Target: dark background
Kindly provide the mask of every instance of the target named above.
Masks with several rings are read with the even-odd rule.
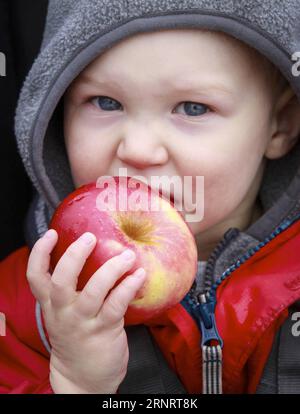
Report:
[[[1,181],[0,202],[0,260],[19,247],[25,244],[23,230],[25,217],[33,192],[32,186],[26,173],[17,150],[16,141],[14,133],[14,116],[18,95],[23,82],[39,50],[42,39],[42,35],[45,22],[48,0],[0,0],[0,51],[6,55],[6,77],[0,77],[0,177]]]

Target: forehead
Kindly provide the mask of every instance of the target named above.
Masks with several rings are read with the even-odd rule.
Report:
[[[165,87],[181,89],[194,88],[196,82],[209,83],[213,82],[226,89],[226,85],[230,88],[234,83],[248,77],[255,63],[255,54],[239,41],[221,33],[191,29],[187,30],[178,29],[139,34],[128,38],[115,45],[95,59],[80,75],[77,80],[82,82],[89,80],[108,82],[116,82],[119,86],[124,84],[132,87],[140,82],[155,85],[159,82]]]

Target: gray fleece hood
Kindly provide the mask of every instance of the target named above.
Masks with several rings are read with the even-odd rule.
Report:
[[[74,189],[69,165],[64,145],[62,117],[62,97],[67,88],[74,79],[87,65],[101,53],[123,39],[137,33],[166,29],[195,28],[202,28],[225,32],[253,47],[275,64],[290,83],[300,100],[300,76],[294,76],[292,72],[293,61],[292,56],[300,50],[300,0],[239,1],[235,0],[111,0],[50,0],[44,36],[40,52],[26,79],[21,92],[15,118],[15,129],[19,151],[26,169],[41,199],[46,203],[50,217],[60,201]],[[247,232],[248,235],[261,240],[285,218],[299,210],[300,190],[300,173],[299,164],[300,144],[288,155],[278,160],[268,162],[260,194],[261,200],[265,213]]]

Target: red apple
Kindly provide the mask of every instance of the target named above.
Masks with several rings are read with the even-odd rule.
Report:
[[[128,248],[132,249],[136,254],[136,261],[134,267],[121,278],[118,282],[138,268],[143,267],[146,271],[146,278],[145,283],[129,306],[125,318],[125,325],[140,324],[156,316],[180,302],[190,289],[196,275],[197,263],[197,252],[195,240],[188,226],[178,212],[161,194],[153,190],[143,182],[126,177],[111,177],[115,182],[114,197],[109,198],[108,187],[102,188],[94,182],[81,187],[66,197],[58,207],[53,216],[49,227],[55,229],[58,233],[58,241],[51,256],[51,264],[52,270],[68,246],[86,231],[92,232],[97,238],[97,245],[87,260],[79,277],[77,289],[81,291],[87,281],[99,267],[109,259]],[[121,202],[113,205],[114,199]],[[153,202],[158,204],[153,209]],[[106,200],[110,200],[110,204]]]

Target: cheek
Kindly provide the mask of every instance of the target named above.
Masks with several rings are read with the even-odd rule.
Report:
[[[243,199],[255,177],[258,168],[260,164],[259,158],[255,159],[252,157],[245,159],[245,155],[237,152],[234,156],[228,157],[224,156],[219,158],[215,157],[213,164],[208,166],[206,172],[204,173],[205,181],[205,199],[206,203],[205,207],[207,214],[212,208],[215,212],[219,211],[220,213],[233,207]],[[215,207],[217,206],[222,206],[221,209]]]
[[[197,149],[193,151],[182,166],[184,170],[183,175],[188,175],[194,177],[193,183],[195,183],[195,176],[204,176],[204,217],[202,221],[192,225],[193,231],[195,233],[206,229],[229,216],[247,196],[256,182],[257,174],[263,158],[264,148],[265,130],[263,128],[258,131],[252,131],[256,136],[249,134],[245,134],[241,137],[234,130],[223,132],[223,136],[211,140],[209,145],[203,142],[199,144]],[[193,203],[197,203],[201,202],[201,194],[197,193],[197,188],[193,185]]]
[[[75,112],[73,115],[65,118],[65,137],[66,147],[71,168],[73,180],[76,187],[96,180],[101,175],[107,174],[109,168],[113,146],[113,142],[112,138],[107,130],[96,127],[95,122],[86,122],[86,118],[79,115],[77,116]]]

